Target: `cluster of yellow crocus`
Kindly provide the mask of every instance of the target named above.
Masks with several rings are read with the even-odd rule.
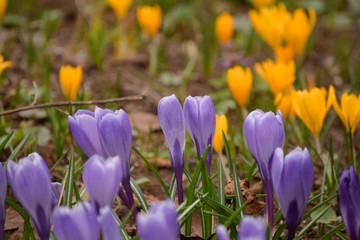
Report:
[[[333,97],[332,96],[333,102],[333,106],[337,114],[343,123],[347,131],[347,132],[351,132],[353,135],[360,121],[360,96],[356,96],[355,94],[350,94],[344,93],[341,98],[340,105],[339,104],[337,100],[336,101],[335,91],[332,91]]]
[[[251,21],[254,28],[269,46],[276,50],[277,48],[282,47],[284,42],[293,49],[294,53],[299,56],[303,53],[307,40],[313,29],[316,21],[316,14],[314,9],[309,9],[309,19],[303,9],[296,9],[292,15],[286,8],[284,4],[280,4],[277,6],[263,7],[258,10],[250,10],[249,15]]]
[[[63,92],[66,98],[71,101],[75,100],[77,95],[78,90],[81,82],[82,76],[82,70],[81,66],[75,67],[74,68],[68,65],[66,66],[61,67],[59,75],[60,83]]]
[[[216,18],[215,25],[215,31],[218,41],[223,45],[230,41],[233,36],[234,32],[234,23],[233,18],[229,13],[225,12]]]
[[[282,61],[278,61],[274,62],[273,60],[269,59],[262,63],[256,63],[254,67],[258,75],[269,83],[270,89],[275,96],[279,93],[289,91],[293,84],[295,80],[295,74],[296,66],[293,60],[287,63]]]
[[[300,90],[291,92],[293,107],[297,116],[299,117],[314,136],[318,136],[322,128],[324,120],[326,115],[333,103],[334,94],[334,90],[331,85],[329,89],[329,93],[328,95],[326,89],[322,88],[313,88],[309,90]],[[327,101],[326,98],[327,94],[328,96]]]
[[[265,7],[274,3],[276,1],[274,0],[254,0],[253,1],[252,0],[254,7],[259,9],[260,8]]]
[[[157,34],[159,30],[161,25],[162,13],[161,9],[159,5],[154,5],[156,6],[146,6],[138,7],[137,10],[137,19],[140,26],[142,30],[146,32],[151,36],[153,36]]]
[[[112,7],[116,14],[119,19],[121,19],[125,17],[130,7],[133,2],[133,0],[106,0],[107,3]]]
[[[0,0],[0,20],[1,20],[6,10],[7,4],[7,0]]]
[[[1,54],[0,56],[0,77],[2,73],[6,68],[8,68],[12,66],[12,63],[9,61],[4,61],[4,58]]]
[[[227,81],[229,89],[233,97],[237,104],[241,107],[245,107],[247,104],[250,94],[252,86],[253,79],[252,74],[249,68],[244,69],[240,66],[236,66],[227,70]]]
[[[224,115],[218,116],[220,115],[216,114],[216,128],[214,136],[213,146],[215,151],[219,153],[221,153],[224,146],[224,143],[222,131],[225,135],[227,135],[228,129],[228,122],[226,116]]]

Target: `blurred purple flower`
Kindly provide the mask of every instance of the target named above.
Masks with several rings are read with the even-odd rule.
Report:
[[[99,219],[102,237],[102,240],[122,240],[120,229],[115,219],[111,209],[108,205],[100,210],[100,214]]]
[[[355,171],[353,165],[348,169],[341,173],[339,180],[339,192],[340,208],[344,223],[349,234],[352,240],[360,240],[360,207],[359,203],[360,195],[360,184],[358,176]]]
[[[50,219],[52,207],[52,195],[50,174],[47,166],[42,157],[37,153],[33,153],[24,158],[20,159],[19,163],[15,163],[14,161],[10,160],[7,167],[8,177],[11,187],[16,197],[25,209],[31,218],[35,228],[39,236],[42,240],[49,240],[50,226]]]
[[[123,167],[123,178],[122,182],[128,199],[124,199],[124,193],[119,194],[128,205],[130,208],[134,203],[134,201],[130,184],[130,156],[132,140],[132,130],[130,121],[125,111],[121,110],[114,111],[107,109],[103,109],[96,107],[94,112],[83,110],[79,110],[73,117],[69,115],[68,120],[70,129],[75,140],[86,156],[90,157],[95,154],[97,154],[105,158],[112,157],[117,155],[120,157]]]
[[[100,235],[100,227],[97,218],[96,212],[89,202],[80,202],[72,208],[61,206],[57,208],[53,211],[53,216],[54,234],[58,240],[79,240],[83,239],[90,240],[98,240]]]
[[[238,239],[241,240],[254,240],[252,239],[261,240],[265,240],[267,234],[266,229],[266,225],[264,221],[261,217],[254,218],[250,216],[245,216],[241,221],[238,234]]]
[[[258,165],[260,174],[263,180],[264,190],[267,195],[265,199],[267,206],[267,212],[269,225],[271,231],[273,224],[273,189],[270,171],[272,156],[277,147],[283,147],[285,138],[284,125],[284,120],[280,110],[275,116],[273,112],[264,113],[262,110],[256,110],[251,112],[245,120],[244,125],[244,132],[247,144]]]
[[[310,154],[306,148],[303,150],[298,147],[285,156],[281,148],[277,148],[274,153],[272,160],[271,172],[274,189],[280,206],[286,221],[288,229],[288,239],[290,240],[294,238],[297,228],[301,222],[306,206],[306,205],[311,193],[313,184],[313,177],[314,177],[312,161]]]
[[[6,217],[6,201],[7,185],[7,181],[5,172],[2,164],[0,164],[1,165],[0,168],[0,238],[1,240],[5,239],[4,228],[5,221]]]
[[[175,203],[170,200],[167,200],[159,204],[153,202],[147,214],[139,214],[137,217],[137,227],[139,235],[139,240],[158,240],[161,235],[161,239],[172,240],[177,240],[179,236],[179,224],[177,220],[177,215]]]
[[[61,194],[62,188],[62,184],[61,184],[57,182],[52,182],[51,185],[52,195],[51,193],[52,199],[52,207],[54,208],[58,206],[56,205],[58,205]],[[64,198],[64,193],[63,196]]]
[[[186,98],[184,105],[184,116],[187,128],[196,146],[198,156],[199,160],[209,145],[211,145],[211,148],[208,154],[206,159],[206,163],[209,175],[210,175],[210,171],[212,152],[212,148],[216,125],[216,114],[214,104],[209,96],[199,97],[192,97],[190,96]]]
[[[94,155],[89,158],[85,164],[83,172],[83,179],[87,192],[94,204],[97,212],[104,206],[111,206],[118,191],[122,180],[122,168],[121,161],[119,156],[112,157],[105,160],[104,158],[98,155]]]
[[[218,225],[216,229],[216,235],[218,240],[230,240],[230,239],[227,228],[223,225]]]
[[[182,108],[178,100],[174,94],[170,96],[162,98],[159,102],[158,107],[158,118],[167,142],[170,154],[171,164],[175,173],[176,182],[177,182],[179,204],[183,203],[183,195],[182,176],[184,165],[184,159],[185,137],[185,123]]]

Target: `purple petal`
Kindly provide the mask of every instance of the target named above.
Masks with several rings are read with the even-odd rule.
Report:
[[[239,240],[252,240],[250,239],[265,240],[266,238],[266,226],[264,220],[260,217],[254,218],[249,216],[245,216],[242,220],[239,228],[238,239]]]
[[[58,205],[61,194],[62,188],[62,184],[61,184],[57,182],[53,182],[52,184],[51,182],[52,198],[52,204],[53,208],[57,206]]]
[[[114,217],[110,207],[106,206],[100,210],[100,216],[99,218],[101,231],[103,240],[122,240],[120,229]]]
[[[216,229],[216,235],[218,240],[230,240],[230,238],[228,232],[228,231],[224,225],[218,225]]]

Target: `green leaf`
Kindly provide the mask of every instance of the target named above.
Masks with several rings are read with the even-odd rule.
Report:
[[[6,145],[9,141],[13,135],[14,133],[14,131],[13,131],[8,135],[7,135],[5,139],[1,142],[0,147],[0,153],[2,152]]]
[[[341,224],[335,227],[321,238],[319,239],[322,240],[326,240],[330,238],[332,236],[336,234],[345,227],[344,224],[344,223]]]
[[[337,221],[337,217],[335,212],[333,208],[331,207],[322,215],[323,216],[316,221],[319,223],[326,223],[326,224],[330,223],[334,221]],[[324,205],[322,206],[313,212],[311,214],[311,218],[313,219],[317,217],[324,209],[328,207],[327,205]]]
[[[68,174],[66,181],[65,188],[65,206],[71,207],[72,205],[73,190],[74,182],[74,176],[75,160],[74,151],[72,151],[69,165]]]
[[[218,191],[219,199],[221,204],[225,205],[225,195],[224,190],[225,186],[224,181],[223,169],[222,164],[220,159],[219,158],[218,165]]]
[[[283,223],[283,224],[279,226],[274,235],[272,239],[273,240],[277,240],[279,239],[281,234],[284,230],[286,226],[286,223]]]
[[[139,201],[141,206],[145,213],[147,213],[149,208],[148,204],[144,195],[142,191],[139,186],[138,186],[134,180],[134,179],[131,178],[130,181],[131,187],[133,191],[133,192],[136,196]]]

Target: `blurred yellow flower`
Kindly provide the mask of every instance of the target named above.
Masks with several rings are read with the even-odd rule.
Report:
[[[4,61],[4,59],[2,55],[0,55],[0,77],[2,73],[6,68],[8,68],[12,66],[12,63],[9,61]]]
[[[224,142],[222,132],[223,131],[226,137],[228,130],[228,124],[226,116],[224,115],[218,116],[220,115],[216,115],[216,127],[213,144],[214,150],[219,153],[221,153],[224,146]]]
[[[0,20],[1,20],[6,10],[7,4],[7,0],[0,0]]]
[[[75,100],[77,95],[78,89],[80,85],[82,77],[82,70],[81,66],[75,67],[74,68],[69,65],[61,67],[59,75],[61,87],[64,94],[67,99],[71,101]]]
[[[215,25],[215,30],[218,41],[222,44],[224,44],[228,42],[233,37],[234,31],[234,22],[232,17],[229,13],[225,12],[216,18]]]
[[[250,94],[252,86],[252,80],[253,82],[252,74],[249,68],[244,69],[240,66],[236,66],[227,70],[227,81],[229,89],[233,97],[238,105],[242,107],[245,107],[248,101]]]
[[[316,20],[316,13],[314,9],[310,8],[309,11],[309,19],[303,9],[296,9],[292,16],[290,20],[287,24],[285,30],[285,40],[287,44],[292,46],[295,52],[298,56],[302,54],[306,45],[307,40],[311,33],[314,27]]]
[[[274,100],[274,103],[276,107],[276,111],[279,110],[281,111],[284,118],[285,120],[289,114],[292,118],[293,117],[295,116],[295,112],[292,105],[292,100],[291,95],[289,92],[285,94],[281,93],[279,93],[277,94]]]
[[[297,91],[292,90],[291,94],[292,98],[292,103],[296,114],[303,122],[313,135],[318,136],[323,126],[324,119],[328,111],[333,103],[334,93],[331,93],[335,90],[330,86],[327,102],[326,99],[327,91],[323,88],[313,88],[309,90]]]
[[[351,134],[355,134],[354,133],[360,121],[360,96],[357,97],[355,94],[350,94],[344,93],[341,98],[340,107],[338,101],[336,100],[335,91],[332,91],[333,95],[334,93],[333,100],[333,106],[337,114],[343,123],[349,133],[351,129]]]
[[[253,0],[253,4],[255,8],[267,7],[267,6],[272,4],[276,1],[274,0]]]
[[[109,5],[112,7],[116,14],[119,19],[120,19],[124,18],[128,11],[130,7],[133,2],[133,0],[105,0],[108,4]]]
[[[138,7],[137,10],[137,16],[138,22],[143,31],[145,31],[151,36],[153,36],[157,34],[160,28],[161,23],[162,15],[161,9],[159,5],[154,5],[156,6],[146,6]]]
[[[285,46],[278,47],[273,51],[275,51],[275,55],[276,61],[282,61],[287,63],[293,60],[294,58],[294,52],[292,46],[289,45]]]
[[[284,4],[279,4],[278,6],[274,5],[269,7],[264,7],[258,10],[250,10],[249,15],[250,19],[255,30],[264,40],[268,45],[274,49],[281,46],[284,40],[285,28],[287,24],[291,18],[291,13],[287,11],[287,10]]]
[[[295,74],[296,66],[293,60],[288,63],[281,61],[274,62],[273,60],[269,59],[262,63],[256,63],[254,67],[258,75],[269,83],[270,89],[275,96],[279,93],[289,91],[295,80]]]

